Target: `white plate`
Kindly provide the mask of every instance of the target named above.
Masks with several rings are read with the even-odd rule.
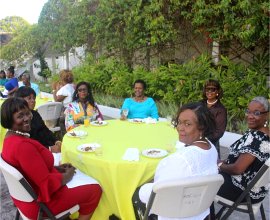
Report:
[[[77,138],[75,137],[79,138],[87,135],[87,132],[85,131],[79,130],[75,130],[77,131],[71,131],[67,132],[67,136]]]
[[[104,121],[94,121],[90,122],[91,125],[96,126],[103,126],[108,124],[108,122]]]
[[[100,146],[100,144],[96,143],[89,143],[87,144],[83,144],[78,146],[77,149],[78,151],[85,152],[94,152],[96,149],[97,148],[101,147]]]
[[[161,158],[166,156],[167,154],[168,156],[168,152],[166,150],[155,148],[150,148],[152,149],[147,149],[142,151],[142,155],[147,156],[145,157],[156,158]]]
[[[145,120],[143,119],[137,118],[133,118],[135,119],[129,119],[129,122],[136,123],[145,123]]]

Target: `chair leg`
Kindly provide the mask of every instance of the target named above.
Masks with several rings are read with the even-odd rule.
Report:
[[[220,219],[222,215],[226,208],[227,207],[223,206],[222,207],[217,214],[216,213],[215,219]]]
[[[260,209],[262,220],[266,220],[266,217],[263,205],[263,203],[261,203]]]
[[[251,201],[250,197],[245,198],[247,199],[247,205],[249,213],[250,219],[251,220],[255,220],[255,218],[253,210]]]
[[[20,216],[19,210],[17,209],[16,213],[15,220],[19,220]]]

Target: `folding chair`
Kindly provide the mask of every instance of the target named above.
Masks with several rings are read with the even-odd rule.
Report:
[[[61,130],[60,126],[55,126],[59,118],[60,118],[63,106],[63,104],[59,102],[50,102],[46,103],[37,107],[37,110],[41,116],[45,123],[52,132],[61,131]]]
[[[78,211],[79,210],[79,206],[78,204],[74,206],[69,209],[57,214],[56,216],[52,214],[52,213],[49,209],[45,204],[41,202],[37,202],[37,196],[30,184],[28,182],[19,171],[9,164],[3,160],[1,156],[0,157],[0,169],[1,169],[9,190],[11,196],[16,199],[21,201],[28,202],[36,201],[39,206],[38,220],[43,219],[49,219],[56,220],[65,219],[70,215]],[[23,220],[30,220],[25,216],[24,216],[22,212],[17,208],[17,212],[16,215],[15,220],[19,220],[20,214]],[[43,214],[46,214],[47,217],[43,218]]]
[[[146,209],[143,219],[147,220],[151,209],[151,213],[170,218],[182,218],[195,216],[207,210],[210,206],[214,199],[217,192],[224,181],[223,177],[218,174],[214,175],[202,176],[191,177],[183,179],[157,182],[153,187]]]
[[[250,190],[254,187],[260,187],[268,185],[270,182],[270,168],[269,170],[270,162],[270,158],[269,158],[257,173],[247,186],[246,188],[237,199],[235,202],[229,200],[222,197],[218,195],[215,198],[215,202],[216,202],[221,205],[222,205],[222,207],[219,211],[216,216],[216,219],[226,220],[233,212],[235,210],[246,213],[248,213],[251,220],[255,220],[255,214],[260,210],[262,218],[262,220],[266,220],[263,204],[263,201],[260,202],[252,205],[251,200],[249,194]],[[222,216],[223,212],[228,208],[227,212]],[[243,199],[247,200],[243,202],[242,203]]]

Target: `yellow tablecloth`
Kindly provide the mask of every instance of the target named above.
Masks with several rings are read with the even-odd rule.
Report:
[[[6,133],[6,129],[4,128],[0,125],[0,152],[2,151],[3,141]],[[44,104],[49,101],[52,101],[52,99],[48,98],[50,99],[41,99],[40,96],[37,96],[36,99],[36,108],[41,105]],[[1,106],[4,101],[3,99],[0,99],[0,109],[1,111]]]
[[[156,124],[135,124],[127,121],[113,120],[109,120],[107,126],[97,127],[93,126],[85,127],[83,125],[76,129],[88,131],[88,136],[83,139],[76,138],[65,135],[63,140],[62,151],[63,162],[70,162],[82,171],[98,180],[103,189],[102,197],[98,207],[95,212],[92,218],[94,220],[107,220],[109,215],[114,214],[124,220],[135,220],[131,198],[136,188],[146,182],[152,179],[157,165],[160,159],[153,159],[147,158],[141,155],[139,162],[132,162],[121,160],[127,148],[131,147],[135,147],[141,150],[149,148],[159,148],[166,149],[169,144],[177,140],[178,136],[175,129],[165,122],[159,122]],[[103,153],[102,156],[97,156],[93,153],[88,152],[84,153],[78,151],[77,146],[86,143],[92,143],[96,142],[101,144]]]

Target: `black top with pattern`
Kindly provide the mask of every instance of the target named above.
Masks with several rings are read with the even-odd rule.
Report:
[[[261,167],[270,156],[270,144],[268,135],[260,131],[250,129],[250,130],[246,131],[245,134],[230,147],[230,152],[226,162],[227,164],[231,164],[235,162],[242,153],[248,153],[256,157],[254,161],[247,169],[247,170],[240,175],[232,175],[232,183],[237,187],[243,190],[256,174]],[[266,187],[256,188],[251,189],[250,197],[254,199],[259,199],[257,198],[265,197],[267,191]]]

